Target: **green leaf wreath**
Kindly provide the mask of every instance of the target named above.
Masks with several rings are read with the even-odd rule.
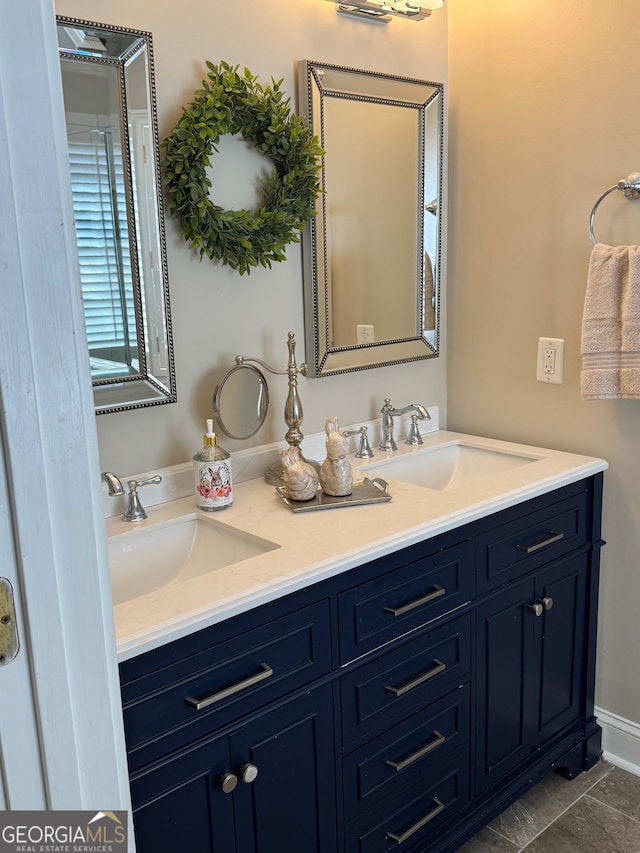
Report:
[[[170,213],[178,218],[185,240],[203,256],[220,260],[243,274],[258,266],[271,267],[272,262],[285,260],[285,246],[300,239],[300,232],[315,213],[314,204],[320,193],[319,172],[323,152],[305,119],[290,112],[289,101],[281,90],[282,80],[263,87],[246,67],[243,75],[222,60],[218,66],[207,61],[208,74],[170,136],[161,143],[166,152],[163,162]],[[263,180],[261,206],[255,211],[223,209],[212,201],[209,194],[212,183],[205,170],[222,135],[237,133],[275,163],[275,169]]]

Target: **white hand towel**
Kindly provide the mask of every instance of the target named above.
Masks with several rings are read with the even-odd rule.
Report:
[[[584,399],[640,399],[640,246],[610,246],[598,243],[591,253],[582,325],[582,351],[581,394]]]

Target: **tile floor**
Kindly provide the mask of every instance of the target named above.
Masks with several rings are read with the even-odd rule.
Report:
[[[458,853],[585,853],[640,853],[640,778],[601,760],[592,770],[570,781],[555,773],[547,777],[460,849]]]

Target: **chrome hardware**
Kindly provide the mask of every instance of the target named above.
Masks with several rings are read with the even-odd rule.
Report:
[[[438,212],[438,199],[436,198],[425,205],[425,211],[430,212],[433,216],[437,216]]]
[[[596,212],[601,202],[611,193],[617,190],[622,192],[627,199],[632,200],[637,200],[640,196],[640,173],[631,173],[627,179],[620,179],[617,183],[606,190],[600,195],[594,204],[589,219],[589,234],[592,244],[595,246],[597,242],[594,232],[594,224]]]
[[[185,701],[196,708],[196,710],[201,710],[211,705],[252,686],[270,677],[274,674],[273,670],[267,663],[261,663],[259,672],[243,680],[201,700],[187,697]]]
[[[533,612],[536,617],[542,616],[544,611],[551,610],[554,604],[553,598],[549,597],[544,597],[531,605],[528,605],[529,609]]]
[[[339,0],[328,0],[337,4],[337,10],[340,14],[387,24],[395,17],[407,18],[416,21],[422,21],[431,15],[431,8],[418,5],[406,0],[354,0],[348,3],[343,3]]]
[[[219,783],[220,787],[225,794],[230,794],[234,791],[236,787],[238,782],[238,777],[234,774],[229,772],[222,775],[219,779]]]
[[[111,472],[102,472],[102,479],[108,484],[108,492],[110,496],[118,496],[124,494],[124,489],[120,480],[116,475]]]
[[[360,436],[358,447],[355,453],[355,458],[372,458],[374,455],[370,446],[367,434],[367,426],[362,426],[357,429],[351,430],[344,430],[341,434],[345,437],[356,435]]]
[[[0,667],[8,665],[17,655],[19,650],[19,642],[12,586],[8,579],[0,577]]]
[[[446,741],[446,737],[438,731],[434,729],[432,740],[414,753],[401,761],[386,760],[385,764],[391,767],[397,771],[401,771],[415,762],[441,745]]]
[[[288,392],[285,404],[284,419],[288,428],[284,437],[290,447],[299,447],[302,460],[316,468],[320,469],[320,464],[313,460],[306,459],[302,452],[301,443],[304,436],[300,428],[303,421],[303,410],[298,388],[298,375],[307,377],[308,367],[305,362],[298,366],[296,359],[296,344],[295,335],[291,330],[287,336],[288,358],[288,367],[283,370],[275,369],[267,363],[259,358],[236,355],[235,359],[237,366],[250,362],[257,363],[272,374],[288,376]],[[269,468],[265,473],[265,481],[271,485],[278,486],[282,484],[283,469],[283,463],[279,462]]]
[[[563,532],[558,532],[550,531],[550,534],[544,539],[530,546],[520,545],[516,546],[517,550],[527,554],[531,554],[545,547],[555,543],[563,539],[565,535]]]
[[[427,824],[445,809],[445,804],[439,798],[435,797],[432,800],[434,807],[428,814],[410,828],[400,835],[388,832],[386,837],[398,844],[402,844]]]
[[[392,408],[389,398],[385,398],[383,407],[380,409],[382,416],[382,439],[378,449],[385,451],[393,451],[398,449],[393,434],[393,417],[405,414],[410,411],[414,411],[419,419],[430,420],[430,416],[426,408],[420,404],[413,403],[399,409]]]
[[[253,782],[256,778],[258,774],[258,768],[254,764],[248,763],[241,766],[240,769],[241,778],[243,782],[249,784]]]
[[[159,484],[162,480],[161,475],[155,475],[145,480],[139,481],[133,479],[126,482],[129,489],[126,501],[125,510],[122,516],[122,521],[131,522],[143,520],[147,518],[147,514],[142,505],[136,488],[151,484]],[[108,484],[108,491],[110,496],[119,496],[124,494],[124,489],[120,480],[116,475],[111,472],[102,472],[102,479]]]
[[[446,593],[445,588],[434,584],[431,592],[422,598],[415,600],[398,608],[386,607],[384,608],[384,612],[389,613],[395,617],[401,616],[410,611],[422,605],[430,602],[440,597]]]
[[[419,431],[418,424],[418,415],[411,415],[411,423],[409,432],[405,444],[414,446],[423,444],[423,440]]]
[[[438,659],[434,659],[432,668],[422,675],[415,679],[398,688],[390,685],[385,686],[384,690],[394,694],[397,698],[411,691],[442,672],[446,669],[446,664]]]

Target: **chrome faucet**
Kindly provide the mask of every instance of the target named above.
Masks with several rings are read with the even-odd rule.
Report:
[[[420,404],[413,403],[399,409],[393,408],[389,398],[385,398],[383,407],[381,408],[382,420],[382,438],[379,449],[385,451],[392,451],[398,449],[393,434],[393,416],[400,416],[412,410],[417,417],[415,421],[412,417],[412,424],[406,444],[420,444],[422,441],[417,428],[417,419],[431,420],[427,409]]]
[[[163,480],[159,474],[142,481],[138,481],[134,479],[128,481],[127,484],[129,490],[124,512],[122,516],[122,520],[128,522],[139,521],[147,518],[147,514],[140,501],[137,491],[138,487],[150,484],[158,484]],[[107,483],[109,496],[119,496],[124,494],[124,489],[121,481],[116,475],[111,472],[103,472],[102,479]]]

